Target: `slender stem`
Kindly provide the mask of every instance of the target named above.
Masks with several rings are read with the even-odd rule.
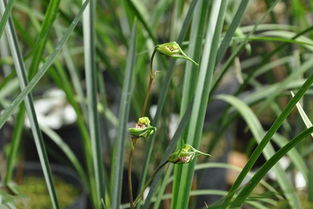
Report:
[[[134,204],[135,207],[138,204],[142,197],[146,188],[151,184],[154,179],[154,178],[161,168],[165,166],[169,161],[168,160],[166,161],[157,168],[150,177],[146,184],[145,185],[143,189],[135,200],[133,204]]]
[[[156,48],[155,48],[151,56],[150,61],[149,78],[147,91],[145,96],[143,108],[141,114],[141,116],[144,116],[145,114],[148,102],[151,91],[153,81],[155,77],[155,72],[153,72],[153,60],[156,53]]]
[[[134,209],[135,207],[133,200],[132,177],[132,164],[133,154],[135,149],[136,141],[137,143],[137,138],[131,138],[131,148],[129,157],[128,166],[128,179],[129,193],[130,205],[130,209]]]

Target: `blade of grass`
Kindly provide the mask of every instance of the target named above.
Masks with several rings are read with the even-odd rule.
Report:
[[[280,85],[277,85],[277,88],[273,94],[269,95],[260,108],[259,107],[258,113],[260,114],[275,97],[277,97],[282,90],[289,83],[297,78],[302,74],[310,70],[313,65],[313,60],[311,59],[307,61],[302,65],[300,67],[297,71],[295,71],[288,75],[288,77],[281,82],[280,81]]]
[[[91,0],[83,14],[83,26],[84,48],[85,72],[86,80],[87,98],[88,120],[89,129],[92,148],[93,164],[95,179],[98,201],[96,208],[100,207],[101,198],[104,197],[104,171],[102,157],[102,145],[100,135],[99,122],[97,107],[97,94],[98,90],[97,79],[98,74],[97,73],[96,61],[95,46],[96,42],[95,25],[95,12],[96,2],[95,0]],[[83,3],[87,1],[84,0]]]
[[[52,141],[59,147],[69,160],[77,172],[81,179],[84,184],[84,185],[88,185],[88,179],[80,163],[71,149],[57,133],[53,130],[48,127],[41,125],[40,126],[41,130],[48,136],[49,136]]]
[[[201,49],[202,41],[204,34],[207,16],[208,14],[208,10],[206,6],[205,1],[199,0],[195,9],[194,15],[191,27],[191,31],[189,43],[189,56],[194,60],[199,63],[200,59],[200,55],[202,51]],[[193,93],[195,89],[196,81],[199,72],[195,65],[188,62],[186,64],[184,78],[182,97],[180,113],[181,117],[185,112],[188,104],[192,101]],[[180,177],[182,166],[174,166],[174,170],[175,180],[173,186],[173,199],[175,199],[174,196],[178,194],[180,183]],[[187,136],[187,128],[183,134],[182,139],[185,139]],[[181,142],[177,145],[179,146],[183,144],[185,140],[180,140]],[[172,201],[172,204],[176,204],[176,203]]]
[[[230,207],[239,207],[242,203],[257,185],[260,181],[273,166],[289,151],[293,148],[313,132],[313,127],[310,127],[301,133],[293,139],[286,145],[275,153],[268,161],[266,161],[249,182],[245,185],[236,198],[231,204]]]
[[[189,106],[188,106],[186,111],[181,120],[170,143],[167,147],[165,151],[162,156],[162,158],[158,167],[168,160],[169,157],[172,152],[174,151],[181,136],[189,121],[192,109],[192,102],[190,102]],[[143,208],[144,209],[148,209],[150,205],[150,202],[156,189],[156,188],[161,177],[161,172],[158,172],[155,177],[150,187],[149,192],[145,200],[145,202]]]
[[[57,199],[54,185],[52,177],[51,169],[49,163],[42,136],[37,119],[33,103],[32,95],[30,93],[24,100],[27,112],[31,125],[35,143],[46,182],[52,204],[54,209],[60,209],[59,204]],[[8,24],[6,28],[6,32],[8,39],[9,44],[14,61],[18,78],[20,83],[20,86],[23,91],[27,85],[27,80],[25,64],[24,64],[21,52],[20,51],[16,34],[14,30],[14,26],[12,21],[10,18]],[[5,6],[2,0],[0,2],[0,9],[3,14]]]
[[[226,95],[220,95],[216,98],[223,100],[227,102],[236,108],[240,113],[248,125],[253,135],[258,143],[260,143],[265,133],[260,122],[250,108],[234,96]],[[300,203],[293,186],[289,180],[284,170],[283,170],[278,163],[277,165],[273,166],[273,170],[277,177],[278,182],[283,191],[284,194],[288,200],[292,208],[301,208]],[[275,153],[274,149],[269,142],[264,148],[263,152],[267,160],[271,158]]]
[[[114,145],[114,149],[112,157],[112,163],[110,184],[111,188],[111,209],[118,209],[120,208],[123,170],[124,149],[125,141],[127,137],[127,133],[126,126],[128,121],[130,106],[131,97],[134,83],[133,84],[134,78],[134,72],[135,72],[134,68],[136,60],[136,24],[134,24],[132,31],[129,45],[129,49],[126,63],[126,67],[124,79],[122,92],[122,96],[119,111],[119,117],[117,129],[117,138]]]
[[[76,26],[80,20],[81,16],[87,5],[89,1],[90,0],[85,0],[87,1],[83,4],[75,18],[68,29],[67,29],[62,38],[56,46],[56,47],[52,54],[48,56],[47,61],[40,67],[39,71],[35,74],[33,78],[28,84],[14,100],[8,108],[1,114],[0,119],[0,128],[1,128],[13,112],[17,106],[21,103],[26,95],[29,94],[43,76],[48,70],[51,65],[52,65],[56,58],[59,54]]]
[[[163,181],[161,184],[159,189],[158,190],[158,194],[156,195],[155,202],[153,208],[154,209],[158,209],[160,208],[161,200],[162,202],[162,197],[165,192],[165,191],[167,184],[168,179],[169,179],[173,169],[174,165],[169,165],[169,166],[166,171]]]
[[[284,43],[282,44],[281,44],[274,50],[267,54],[265,56],[261,62],[260,61],[260,66],[261,66],[269,62],[272,56],[276,54],[289,45],[287,44],[289,43]],[[236,95],[244,89],[246,88],[247,84],[248,84],[251,77],[253,76],[254,72],[253,70],[244,81],[243,85],[238,89]],[[302,31],[298,33],[290,39],[292,39],[293,40],[313,30],[313,26],[310,26],[312,27],[307,28]],[[277,0],[272,4],[272,7],[268,9],[271,10],[272,10],[277,3],[279,1]],[[268,15],[268,12],[267,13]]]
[[[154,43],[155,44],[157,44],[157,41],[146,19],[145,18],[145,17],[140,11],[137,7],[137,4],[134,3],[133,0],[130,0],[126,1],[127,4],[130,8],[135,14],[138,19],[142,24],[144,27],[146,31],[147,32]]]
[[[56,17],[57,11],[59,6],[60,0],[53,0],[49,2],[48,8],[38,37],[38,38],[33,48],[34,49],[33,53],[33,57],[28,73],[28,79],[31,79],[35,73],[38,69],[47,41],[50,30],[51,32],[52,25]],[[8,163],[7,171],[9,174],[13,172],[14,166],[14,160],[18,154],[17,152],[21,139],[25,117],[24,111],[25,111],[23,104],[19,111],[18,116],[16,122],[16,133],[13,139],[14,140],[12,146],[9,158]],[[6,178],[7,184],[11,179],[11,175],[7,175]]]
[[[227,0],[223,0],[221,1],[214,1],[212,5],[209,24],[206,35],[204,50],[200,65],[200,70],[196,86],[195,97],[190,122],[188,129],[188,136],[186,142],[192,145],[197,149],[199,145],[203,127],[205,113],[209,96],[212,79],[213,72],[215,68],[217,51],[218,46],[224,20],[225,11],[227,6]],[[183,165],[180,182],[180,191],[176,191],[178,192],[177,198],[171,200],[176,203],[172,204],[172,208],[179,208],[181,209],[188,208],[189,197],[189,193],[193,176],[194,171],[195,161],[187,165]]]
[[[306,127],[309,128],[313,126],[310,120],[302,107],[303,106],[299,103],[301,102],[297,102],[296,106],[299,113]],[[295,95],[293,91],[292,91],[290,91],[290,92],[293,98]],[[313,133],[311,136],[313,137]]]
[[[35,43],[35,45],[33,51],[33,57],[29,70],[28,74],[29,78],[32,78],[37,71],[42,57],[42,55],[45,49],[48,37],[53,25],[53,23],[57,15],[58,7],[59,9],[60,0],[50,0],[49,3],[43,23],[41,27],[40,34],[39,32],[38,38]]]
[[[2,16],[0,22],[0,38],[1,38],[5,28],[5,26],[10,16],[12,9],[14,5],[14,2],[17,0],[9,0],[7,4],[7,6],[5,2],[4,3],[5,7],[5,11],[0,15]]]
[[[309,176],[308,187],[307,185],[308,195],[308,200],[312,202],[313,200],[313,168],[311,164],[311,166]]]
[[[231,64],[239,53],[240,53],[243,48],[247,43],[248,42],[248,38],[256,31],[258,27],[264,20],[267,17],[271,10],[273,10],[276,5],[279,1],[280,0],[275,0],[272,5],[265,13],[257,22],[258,23],[254,24],[253,28],[245,38],[240,44],[233,52],[226,62],[223,66],[221,70],[218,71],[214,77],[212,88],[212,91],[214,91],[217,86],[217,85],[229,68]],[[222,57],[222,48],[221,50],[221,55]],[[219,58],[221,59],[223,57]],[[265,61],[261,62],[264,63],[264,62]]]
[[[292,163],[294,164],[296,168],[303,176],[306,182],[308,182],[309,169],[308,168],[304,160],[301,155],[297,150],[298,149],[291,149],[287,154]],[[277,133],[273,136],[273,141],[281,148],[284,146],[290,141],[281,135]]]
[[[244,13],[249,2],[249,0],[242,0],[240,4],[232,21],[221,43],[218,50],[217,55],[216,63],[220,63],[233,37],[233,36],[241,21],[241,19]]]
[[[264,206],[260,203],[261,201],[267,204],[267,205],[270,204],[274,206],[276,206],[277,205],[275,201],[271,200],[272,199],[265,198],[260,195],[260,196],[253,197],[249,197],[245,202],[247,204],[251,206],[253,206],[253,208],[264,209],[268,209],[268,207]],[[227,191],[219,190],[215,190],[207,189],[205,190],[194,190],[190,191],[189,197],[204,195],[210,195],[225,196],[227,193]],[[171,199],[172,195],[171,193],[167,193],[169,194],[164,194],[161,199],[162,200],[164,200]],[[121,209],[128,208],[131,206],[128,204],[123,204],[121,207]],[[154,197],[152,201],[154,202],[156,201]]]
[[[12,140],[10,147],[9,155],[7,158],[7,165],[6,163],[7,168],[6,173],[4,179],[4,184],[7,185],[8,185],[12,178],[12,176],[16,160],[19,146],[20,144],[22,132],[24,125],[25,111],[23,110],[24,111],[19,111],[16,118],[16,124],[13,131]]]
[[[155,116],[153,119],[152,124],[157,124],[158,121],[161,115],[169,88],[172,76],[173,76],[175,63],[176,63],[176,60],[172,60],[171,63],[168,68],[165,76],[163,81],[161,85],[162,87],[158,96],[158,100],[157,109]],[[144,182],[145,182],[147,176],[148,168],[151,158],[152,152],[154,148],[155,135],[151,137],[150,137],[146,146],[145,160],[144,165],[143,172],[140,179],[141,179],[140,184],[140,190],[142,190],[145,184]],[[186,16],[181,30],[178,39],[175,41],[180,45],[184,39],[184,38],[187,33],[193,15],[194,9],[196,5],[197,0],[193,0],[190,5],[188,12]]]
[[[308,89],[309,89],[313,82],[313,75],[312,73],[299,90],[295,96],[295,97],[290,100],[287,105],[283,111],[276,119],[269,130],[267,132],[265,136],[263,137],[261,142],[254,151],[250,157],[249,161],[247,163],[238,177],[231,188],[224,202],[224,204],[223,208],[225,208],[229,203],[234,194],[234,192],[238,189],[244,178],[252,167],[258,158],[261,154],[264,148],[271,139],[273,135],[277,132],[278,128],[282,125],[283,121],[286,119],[302,96],[303,96]]]
[[[210,168],[223,168],[233,170],[240,172],[242,171],[242,168],[232,165],[224,163],[216,163],[210,162],[208,163],[204,163],[198,164],[195,166],[195,170],[198,170]],[[283,199],[283,198],[280,194],[275,188],[265,181],[263,180],[261,180],[260,183],[263,187],[267,189],[274,194],[279,199]],[[250,172],[246,175],[249,177],[253,177],[254,173]]]

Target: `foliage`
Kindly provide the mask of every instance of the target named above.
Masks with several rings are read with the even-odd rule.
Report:
[[[60,156],[59,162],[67,161],[75,170],[87,188],[92,208],[162,208],[183,209],[200,207],[205,208],[235,208],[243,205],[254,208],[288,207],[298,209],[306,207],[313,203],[312,145],[310,136],[312,132],[312,99],[313,36],[310,12],[313,6],[313,1],[223,0],[210,1],[206,0],[174,1],[160,0],[97,1],[93,0],[75,1],[30,1],[0,0],[0,136],[11,125],[8,136],[0,140],[8,146],[8,152],[4,152],[6,165],[1,179],[4,189],[0,194],[1,207],[16,207],[9,201],[16,198],[8,189],[14,178],[13,169],[23,161],[25,137],[30,131],[35,143],[51,202],[50,208],[60,208],[58,197],[50,167],[51,158]],[[37,103],[52,89],[58,89],[64,96],[63,104],[73,112],[75,125],[78,135],[77,144],[81,144],[82,154],[78,155],[58,130],[42,122]],[[235,168],[230,163],[214,164],[220,157],[229,155],[233,149],[243,152],[248,158],[229,190],[207,188],[199,189],[203,180],[194,173],[200,168],[217,167],[230,170]],[[201,203],[191,196],[199,197],[205,195],[217,195],[221,198],[215,202]],[[303,189],[299,188],[291,174],[301,175],[305,185]],[[51,153],[49,138],[59,148],[62,154]],[[290,159],[287,168],[281,166],[279,162],[283,158]],[[264,156],[267,160],[256,166],[260,156]],[[270,171],[276,175],[266,183]],[[122,202],[122,197],[125,192],[129,203]],[[128,193],[121,188],[128,182]],[[139,178],[139,183],[134,185],[133,177]],[[59,107],[55,107],[45,113],[48,115]],[[123,175],[124,170],[128,170],[128,176]],[[250,173],[253,169],[257,169],[255,174]],[[299,194],[307,192],[307,196]]]

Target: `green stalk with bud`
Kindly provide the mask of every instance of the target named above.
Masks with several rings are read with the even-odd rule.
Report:
[[[170,42],[158,45],[155,47],[150,59],[149,79],[147,88],[147,92],[144,100],[144,104],[142,109],[141,116],[136,124],[134,128],[129,128],[131,146],[128,164],[128,185],[129,189],[130,209],[134,209],[141,200],[144,192],[147,187],[151,184],[156,174],[168,163],[188,163],[194,159],[197,155],[203,155],[210,156],[210,155],[199,151],[194,148],[190,145],[185,145],[171,154],[168,160],[161,164],[153,173],[148,180],[143,189],[138,196],[134,201],[133,195],[132,184],[132,177],[131,173],[132,169],[132,161],[135,148],[138,139],[146,139],[155,133],[157,129],[150,124],[149,118],[144,116],[147,108],[149,98],[151,91],[153,81],[155,78],[157,71],[153,71],[153,61],[156,54],[158,52],[161,54],[171,57],[180,59],[184,59],[190,61],[196,65],[199,65],[184,53],[180,46],[175,42]]]

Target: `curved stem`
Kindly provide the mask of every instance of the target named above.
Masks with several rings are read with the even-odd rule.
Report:
[[[151,56],[150,61],[149,78],[147,91],[145,96],[143,108],[141,114],[142,118],[145,114],[149,98],[151,91],[152,85],[155,75],[155,73],[153,71],[153,60],[156,53],[156,48],[155,48]]]
[[[143,195],[146,188],[151,184],[154,179],[154,178],[161,168],[165,166],[169,161],[168,160],[166,161],[157,168],[150,177],[146,184],[145,185],[143,189],[133,203],[134,206],[136,206],[142,198]]]
[[[133,154],[134,152],[137,139],[138,138],[131,138],[131,148],[129,157],[128,166],[128,179],[129,193],[130,205],[130,209],[134,209],[135,207],[133,200],[133,196],[132,183],[132,162]]]

